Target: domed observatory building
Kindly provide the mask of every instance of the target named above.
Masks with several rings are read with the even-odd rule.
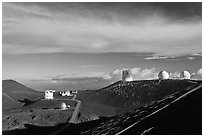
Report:
[[[180,75],[180,78],[183,79],[190,79],[191,78],[191,74],[187,71],[183,70]]]
[[[64,101],[61,105],[61,110],[66,110],[67,108],[66,102],[65,104]]]
[[[169,79],[169,73],[165,71],[161,71],[161,73],[160,71],[158,75],[159,79]]]
[[[131,75],[131,71],[128,69],[123,69],[122,72],[122,81],[125,82],[129,81],[133,81],[133,79]]]
[[[55,91],[56,90],[46,90],[45,93],[45,99],[54,99],[53,94]]]

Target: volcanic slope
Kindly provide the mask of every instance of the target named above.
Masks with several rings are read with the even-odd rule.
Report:
[[[81,100],[84,102],[90,102],[93,104],[102,104],[106,106],[109,106],[117,108],[115,113],[117,114],[121,114],[126,111],[126,112],[136,107],[138,107],[144,105],[149,104],[153,101],[159,100],[169,95],[179,91],[185,88],[192,86],[196,83],[188,80],[144,80],[140,81],[135,81],[123,83],[122,81],[119,81],[101,89],[94,91],[85,92],[81,92],[77,97],[77,99]]]
[[[100,119],[82,123],[76,124],[65,124],[53,127],[32,126],[30,125],[25,129],[14,130],[8,131],[4,131],[3,134],[47,134],[51,134],[55,131],[57,131],[62,128],[59,134],[68,135],[102,135],[109,134],[107,135],[123,134],[127,135],[146,134],[162,134],[169,135],[171,134],[178,135],[202,134],[202,89],[201,84],[203,84],[199,82],[191,87],[187,87],[182,90],[176,92],[160,100],[154,101],[150,104],[136,108],[131,111],[124,114],[112,117],[100,117]],[[62,129],[65,127],[67,127],[66,129]]]
[[[203,86],[199,85],[190,89],[186,89],[179,92],[173,94],[163,99],[158,101],[154,101],[151,105],[146,106],[142,106],[127,113],[118,116],[112,117],[108,119],[91,129],[81,133],[81,134],[92,135],[107,135],[105,134],[112,135],[116,134],[125,135],[133,135],[144,134],[159,135],[157,134],[164,135],[202,135],[202,87]],[[87,125],[88,127],[88,122]]]
[[[2,83],[2,89],[3,93],[16,100],[22,100],[26,99],[31,100],[35,100],[39,98],[40,97],[42,97],[43,93],[38,91],[36,91],[32,89],[27,87],[20,83],[13,80],[3,80]]]
[[[13,80],[3,80],[2,83],[2,110],[7,110],[15,108],[20,106],[24,103],[27,103],[24,101],[28,101],[32,100],[33,101],[42,97],[43,97],[43,93],[38,91],[36,91],[25,86]]]
[[[23,104],[15,100],[6,94],[4,93],[2,93],[2,107],[3,111],[6,110],[7,110],[18,107],[22,105]]]

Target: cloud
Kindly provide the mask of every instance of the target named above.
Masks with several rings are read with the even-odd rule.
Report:
[[[131,76],[133,77],[133,80],[147,80],[154,79],[158,78],[158,72],[155,71],[155,68],[147,69],[142,69],[139,67],[135,68],[131,68],[130,70],[131,72]],[[113,80],[114,79],[121,80],[121,76],[122,72],[123,69],[117,69],[110,74]]]
[[[55,79],[57,78],[53,79],[55,78],[51,79],[51,81],[60,82],[62,82],[74,84],[85,84],[83,83],[90,84],[96,82],[98,82],[104,79],[101,77],[81,77],[79,78],[59,78]]]
[[[48,77],[43,79],[35,80],[37,81],[41,81],[39,80],[45,81],[49,81],[57,83],[64,82],[62,83],[80,84],[87,84],[101,82],[114,82],[120,80],[121,80],[122,74],[122,70],[124,69],[117,69],[112,72],[108,73],[109,72],[95,72],[88,75],[79,74],[74,76],[61,75]],[[158,77],[158,73],[155,68],[153,68],[147,69],[149,68],[143,69],[139,67],[135,67],[137,68],[130,68],[131,74],[131,75],[133,78],[133,80],[146,80],[157,79]],[[202,79],[202,69],[199,69],[196,73],[192,73],[192,78],[200,79],[200,76]],[[178,72],[172,72],[174,73],[170,73],[170,78],[180,78],[180,73]]]
[[[174,10],[165,11],[165,5],[142,5],[142,8],[136,4],[138,6],[131,6],[131,4],[124,4],[114,5],[114,2],[108,6],[97,4],[67,4],[59,3],[55,5],[43,3],[41,4],[37,3],[27,4],[7,3],[3,5],[3,25],[2,30],[3,54],[23,54],[46,53],[66,52],[83,53],[95,53],[118,52],[153,53],[153,56],[145,59],[160,59],[173,56],[181,56],[191,54],[201,53],[202,24],[199,13],[188,17],[186,15],[182,17],[185,13],[181,10],[177,11],[181,18],[174,18],[177,16],[173,16]],[[188,8],[184,9],[189,13]],[[122,10],[124,6],[126,10]],[[164,16],[166,14],[169,16]]]
[[[199,69],[197,72],[198,75],[202,75],[202,69]]]
[[[192,74],[192,78],[195,79],[202,80],[202,69],[199,69],[198,71]]]
[[[139,68],[136,68],[136,69],[137,70],[139,71],[133,71],[135,70],[135,67],[134,69],[131,69],[131,71],[133,74],[133,79],[138,80],[145,80],[154,79],[158,78],[158,72],[155,72],[155,68],[147,69],[143,69],[143,70]]]
[[[122,74],[120,69],[117,69],[113,71],[112,74],[115,75],[121,75]]]
[[[191,54],[194,56],[202,56],[202,53],[194,53],[196,54]]]
[[[173,78],[180,78],[180,73],[178,72],[174,72],[169,74],[171,75],[168,77]]]
[[[195,57],[187,57],[187,59],[191,60],[195,59]]]
[[[191,73],[191,79],[202,79],[202,69],[199,69],[198,71]],[[169,77],[173,79],[176,78],[180,78],[181,73],[179,72],[174,72],[169,74],[171,75]]]
[[[82,65],[79,67],[84,68],[93,68],[101,66],[99,65]]]
[[[51,76],[35,79],[31,80],[34,82],[43,82],[48,83],[46,82],[55,83],[61,83],[78,84],[87,84],[105,82],[109,82],[109,83],[121,80],[122,73],[122,69],[117,69],[112,72],[109,73],[105,72],[94,72],[88,75],[79,74],[77,75],[72,76],[64,75]],[[158,72],[155,71],[155,68],[147,69],[142,69],[138,67],[138,68],[130,68],[131,74],[134,80],[146,80],[153,79],[157,78]]]
[[[143,59],[151,60],[164,59],[166,59],[170,57],[162,56],[151,56],[153,57],[148,57]],[[172,56],[172,58],[173,58],[173,57]]]
[[[80,74],[72,76],[64,75],[50,76],[31,80],[30,86],[31,85],[35,85],[36,83],[40,84],[43,88],[43,89],[52,88],[56,88],[62,90],[66,89],[66,90],[71,88],[72,89],[84,90],[89,89],[96,89],[101,88],[114,82],[121,80],[121,75],[122,69],[117,69],[112,72],[108,73],[109,72],[95,72],[91,74],[88,75],[84,74]],[[130,68],[131,73],[134,80],[145,80],[158,79],[158,73],[155,68],[149,68],[143,69],[139,67],[134,67],[136,68]],[[199,69],[198,71],[191,74],[193,80],[194,79],[202,79],[202,69]],[[177,78],[180,78],[180,73],[178,72],[174,72],[169,74],[171,79]]]
[[[93,84],[98,82],[102,82],[110,79],[109,78],[109,77],[105,75],[101,76],[101,75],[96,76],[92,75],[94,76],[87,76],[75,77],[59,76],[55,76],[47,78],[41,78],[32,80],[30,81],[37,82],[43,82],[48,83],[46,82],[55,83],[61,83],[76,84]]]

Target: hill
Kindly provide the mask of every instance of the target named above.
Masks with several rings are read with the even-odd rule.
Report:
[[[105,121],[101,122],[96,126],[80,134],[93,135],[99,134],[98,135],[104,134],[112,135],[116,134],[127,135],[149,134],[154,135],[202,135],[202,88],[200,85],[191,90],[184,90],[181,92],[176,93],[162,100],[153,102],[151,105],[145,106],[140,107],[122,115],[113,117]]]
[[[188,87],[193,86],[193,85],[198,82],[194,82],[187,80],[144,80],[140,81],[135,81],[123,83],[122,81],[119,81],[101,89],[95,91],[81,92],[79,94],[76,99],[83,100],[83,102],[89,102],[96,105],[101,104],[104,106],[115,107],[115,114],[121,114],[130,110],[136,107],[138,107],[144,105],[149,104],[153,101],[159,100],[169,95],[179,91]]]
[[[73,109],[69,109],[61,111],[62,110],[56,109],[52,109],[54,110],[48,109],[35,109],[26,111],[21,111],[14,113],[10,113],[6,115],[2,115],[2,129],[3,131],[8,130],[20,129],[24,129],[25,128],[25,124],[30,124],[38,126],[46,127],[47,126],[52,126],[69,121],[72,115],[73,111]],[[32,132],[34,132],[38,133],[39,132],[35,130]]]
[[[63,103],[63,102],[67,104],[65,105],[70,105],[70,107],[74,108],[76,104],[76,101],[72,100],[65,100],[62,99],[58,100],[38,100],[34,102],[19,108],[16,108],[21,110],[25,111],[23,110],[39,109],[60,109],[61,107],[61,103]]]
[[[28,102],[31,102],[38,99],[43,97],[44,95],[44,93],[37,91],[34,90],[25,86],[22,84],[13,80],[3,80],[2,83],[2,108],[3,112],[7,112],[5,111],[10,110],[19,107]]]
[[[25,86],[22,84],[13,80],[3,80],[2,83],[2,92],[8,96],[14,99],[15,100],[22,100],[26,99],[31,100],[35,100],[43,96],[44,93],[37,91],[34,90]]]
[[[7,131],[3,131],[3,134],[16,134],[20,135],[25,134],[37,134],[35,135],[57,133],[61,135],[97,135],[106,135],[104,134],[113,135],[117,134],[128,135],[137,135],[144,134],[159,135],[157,134],[168,135],[172,134],[175,135],[202,135],[202,88],[200,84],[196,84],[190,88],[186,88],[178,92],[176,92],[160,100],[154,101],[148,105],[142,106],[124,114],[112,117],[102,117],[98,120],[76,124],[70,124],[68,123],[55,126],[46,127],[30,125],[24,125],[28,128],[23,129],[19,129]],[[55,132],[59,130],[61,132]]]
[[[19,102],[8,96],[7,94],[3,93],[2,96],[2,107],[3,111],[6,110],[12,109],[18,107],[22,105],[23,104]]]

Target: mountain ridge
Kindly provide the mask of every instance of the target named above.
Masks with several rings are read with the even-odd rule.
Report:
[[[8,110],[17,107],[21,106],[24,103],[19,102],[19,100],[23,100],[25,99],[32,100],[32,101],[42,97],[43,93],[34,90],[14,80],[8,79],[10,80],[2,80],[2,102],[3,110]]]
[[[164,97],[179,91],[187,87],[192,86],[196,83],[186,80],[180,80],[171,79],[167,80],[146,80],[127,82],[118,81],[112,84],[98,90],[88,92],[80,93],[76,98],[85,102],[90,102],[94,104],[101,104],[113,107],[116,107],[120,112],[120,109],[124,109],[123,110],[127,108],[127,111],[133,108],[148,104],[152,102],[153,101],[158,100],[164,98]]]

